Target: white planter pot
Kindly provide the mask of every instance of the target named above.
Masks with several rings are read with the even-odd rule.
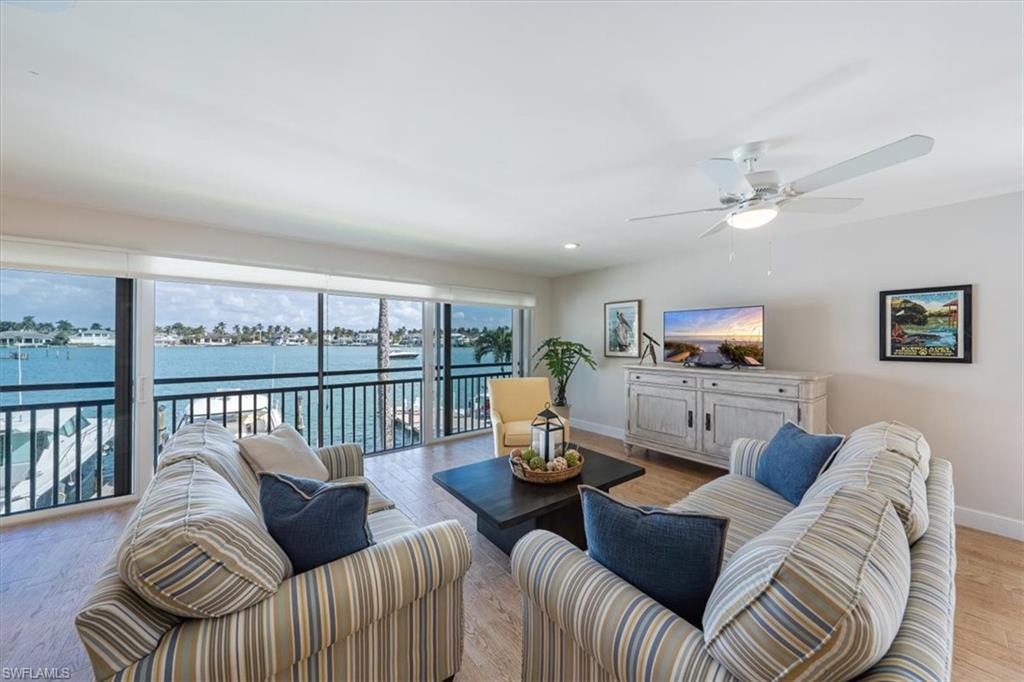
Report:
[[[571,405],[562,406],[558,406],[552,405],[551,410],[557,414],[564,421],[568,421],[570,418]]]

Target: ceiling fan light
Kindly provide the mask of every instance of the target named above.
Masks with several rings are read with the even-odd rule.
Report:
[[[739,229],[755,229],[766,225],[776,218],[779,211],[775,206],[767,206],[738,211],[731,214],[727,217],[727,223],[732,227]]]

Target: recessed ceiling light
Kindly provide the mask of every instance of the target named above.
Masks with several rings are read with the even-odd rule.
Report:
[[[563,243],[563,248],[567,250],[574,250],[579,248],[579,243],[569,242],[564,244]]]

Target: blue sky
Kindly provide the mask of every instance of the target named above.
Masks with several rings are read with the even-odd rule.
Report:
[[[748,336],[761,336],[763,321],[762,309],[757,306],[747,308],[732,308],[684,311],[673,313],[666,313],[664,333],[666,338],[672,336],[705,336],[718,338]]]
[[[156,288],[156,324],[160,326],[181,322],[190,326],[202,325],[210,328],[222,321],[229,325],[280,325],[294,328],[315,327],[317,318],[315,293],[174,282],[158,282]],[[20,321],[25,315],[32,315],[40,322],[67,319],[77,326],[87,326],[96,322],[112,327],[114,314],[114,282],[112,278],[10,270],[0,270],[0,319]],[[326,326],[364,329],[377,327],[378,299],[330,295],[328,299]],[[457,327],[490,327],[509,324],[510,317],[507,309],[463,306],[456,306],[453,312],[453,325]],[[390,314],[392,327],[420,328],[421,324],[421,303],[408,301],[391,301]]]

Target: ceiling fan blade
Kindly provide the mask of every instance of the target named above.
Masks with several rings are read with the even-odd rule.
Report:
[[[745,195],[753,193],[753,189],[741,169],[732,159],[722,158],[712,158],[698,163],[697,166],[715,182],[723,193],[734,195]]]
[[[727,220],[722,220],[714,225],[710,228],[699,235],[698,238],[701,239],[710,236],[719,232],[723,229],[728,226]]]
[[[844,212],[853,209],[863,202],[862,198],[805,197],[799,197],[780,203],[780,207],[786,212],[831,214]]]
[[[670,217],[682,215],[691,214],[710,212],[716,212],[726,210],[727,207],[723,206],[709,208],[660,214],[627,218],[627,222],[632,222]]]
[[[922,156],[930,152],[934,144],[934,138],[922,135],[912,135],[900,140],[868,152],[799,179],[789,184],[789,188],[793,193],[804,194]]]

